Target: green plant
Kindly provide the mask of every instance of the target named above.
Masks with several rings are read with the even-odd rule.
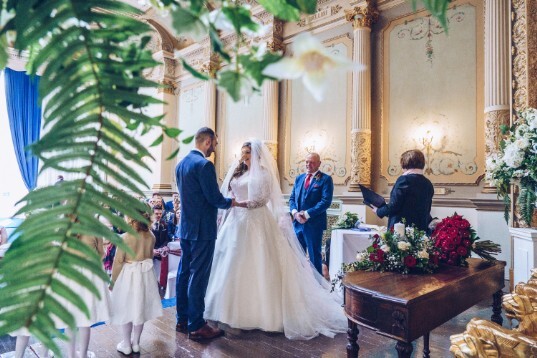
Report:
[[[360,220],[357,214],[349,212],[345,212],[344,214],[340,215],[340,216],[337,221],[333,227],[334,228],[344,229],[351,228],[355,227],[356,223],[361,221]]]
[[[146,209],[136,197],[143,195],[142,188],[147,187],[138,173],[141,168],[149,169],[144,159],[150,157],[149,151],[136,140],[134,134],[138,130],[145,133],[154,128],[160,128],[163,134],[152,144],[158,146],[165,136],[177,138],[182,134],[181,130],[163,125],[160,116],[152,117],[144,114],[143,108],[160,101],[141,93],[141,89],[161,86],[142,77],[144,70],[158,65],[147,49],[150,27],[139,20],[140,10],[119,1],[104,0],[0,0],[0,68],[5,67],[8,57],[8,45],[18,51],[29,51],[28,71],[32,76],[42,69],[39,92],[45,98],[44,117],[47,134],[30,148],[42,162],[44,167],[79,174],[79,179],[32,191],[20,201],[23,205],[18,214],[32,213],[17,230],[19,237],[13,244],[0,264],[0,335],[25,327],[58,355],[62,354],[51,337],[67,338],[55,329],[54,320],[61,320],[73,327],[73,317],[63,309],[61,301],[66,299],[88,313],[79,295],[63,282],[66,277],[96,293],[94,285],[78,273],[77,268],[84,268],[106,279],[99,257],[77,239],[81,235],[94,235],[106,238],[121,247],[122,243],[97,217],[102,216],[123,231],[133,231],[121,218],[121,214],[144,221],[140,212]],[[247,8],[234,1],[163,0],[153,3],[164,10],[170,9],[175,29],[179,33],[201,31],[202,36],[208,33],[212,49],[227,66],[216,70],[214,76],[219,86],[235,100],[246,93],[259,87],[267,78],[262,70],[281,59],[281,54],[260,51],[258,46],[238,54],[248,32],[260,29]],[[301,13],[312,14],[316,9],[317,0],[264,0],[258,2],[275,16],[288,21],[298,20]],[[237,35],[236,43],[228,49],[222,45],[218,20],[220,16],[225,16]],[[439,5],[450,0],[423,0],[423,4],[437,16],[446,16]],[[186,69],[199,78],[206,80],[210,78],[184,63]],[[188,144],[193,137],[187,137],[181,141]]]

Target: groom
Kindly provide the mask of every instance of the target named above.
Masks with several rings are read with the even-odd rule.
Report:
[[[180,196],[182,211],[180,225],[180,233],[182,254],[176,282],[177,308],[177,321],[176,330],[183,333],[188,333],[188,337],[195,340],[208,339],[223,335],[223,331],[219,329],[210,327],[204,320],[203,316],[205,308],[204,300],[211,270],[217,230],[217,208],[226,209],[236,205],[234,199],[224,198],[219,190],[214,165],[207,159],[214,151],[217,144],[217,137],[212,129],[204,127],[197,131],[195,138],[195,148],[176,166],[176,178]]]
[[[309,256],[311,262],[322,276],[322,256],[321,251],[323,231],[327,228],[327,216],[326,212],[332,202],[333,190],[333,183],[332,178],[328,175],[323,173],[319,170],[321,162],[320,157],[317,153],[310,153],[306,158],[306,173],[298,176],[295,181],[294,186],[289,199],[290,210],[294,220],[293,222],[295,231],[300,243]]]

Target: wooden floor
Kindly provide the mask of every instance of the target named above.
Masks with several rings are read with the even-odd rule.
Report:
[[[242,331],[226,328],[226,336],[204,343],[200,343],[188,340],[184,334],[175,332],[175,307],[164,309],[165,315],[157,320],[147,323],[142,335],[140,357],[252,357],[256,358],[273,357],[346,357],[346,334],[339,334],[333,339],[322,336],[308,341],[291,341],[287,339],[280,333],[270,333],[259,331]],[[450,345],[449,336],[463,331],[467,322],[473,317],[479,317],[489,319],[492,313],[491,307],[492,299],[480,303],[431,332],[430,339],[431,357],[450,357],[449,347]],[[370,330],[360,327],[359,341],[361,357],[396,357],[394,341],[376,334]],[[120,334],[115,326],[103,325],[93,329],[90,348],[98,358],[105,357],[123,357],[115,349],[116,345],[120,339]],[[14,350],[14,338],[7,337],[0,337],[0,357],[12,357],[12,354],[2,354]],[[423,340],[419,339],[414,344],[413,357],[422,357]],[[40,356],[33,351],[38,350],[35,343],[27,352],[26,356],[34,358]]]

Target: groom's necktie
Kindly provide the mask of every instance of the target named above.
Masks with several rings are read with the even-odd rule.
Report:
[[[307,174],[307,176],[305,182],[305,189],[307,190],[309,188],[311,180],[312,174]]]

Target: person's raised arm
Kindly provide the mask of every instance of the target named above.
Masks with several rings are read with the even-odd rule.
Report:
[[[399,212],[404,204],[405,198],[407,192],[409,187],[406,178],[402,175],[397,181],[392,190],[396,191],[390,195],[390,202],[387,204],[382,206],[377,209],[376,213],[380,218],[392,215]]]

